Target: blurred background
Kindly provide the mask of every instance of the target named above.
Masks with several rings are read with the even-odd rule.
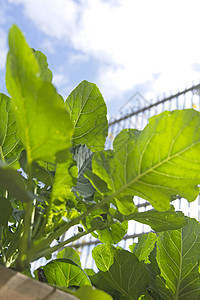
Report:
[[[14,23],[22,30],[30,46],[43,52],[47,57],[49,64],[54,76],[53,81],[55,86],[65,99],[72,90],[84,79],[96,83],[103,95],[108,107],[108,117],[118,113],[124,103],[139,91],[147,101],[165,93],[171,93],[199,81],[200,75],[200,40],[199,36],[200,20],[199,16],[200,2],[196,0],[170,0],[166,1],[154,0],[61,0],[0,0],[0,91],[5,93],[5,66],[7,50],[7,37],[10,26]]]

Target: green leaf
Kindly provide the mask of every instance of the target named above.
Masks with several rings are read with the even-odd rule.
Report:
[[[0,185],[3,189],[8,190],[11,195],[17,198],[23,202],[28,202],[33,200],[34,199],[34,195],[32,195],[29,191],[29,193],[26,191],[24,181],[23,183],[23,178],[18,171],[15,170],[10,167],[0,163]]]
[[[122,131],[116,138],[113,145],[115,151],[103,151],[99,153],[94,153],[92,163],[92,171],[107,183],[108,187],[111,191],[110,194],[118,198],[126,195],[139,196],[149,201],[155,209],[162,211],[168,210],[170,201],[178,195],[191,201],[195,200],[199,192],[198,184],[200,183],[200,158],[199,154],[200,150],[200,112],[191,109],[181,111],[165,112],[149,119],[149,123],[143,131],[139,131],[128,129]]]
[[[103,243],[114,244],[116,244],[121,241],[124,236],[127,232],[128,228],[128,222],[126,221],[122,222],[118,221],[115,217],[116,213],[116,211],[114,208],[110,208],[107,214],[104,211],[100,210],[96,211],[96,216],[94,211],[94,216],[89,216],[87,219],[87,225],[89,228],[93,227],[96,233],[93,235]],[[109,224],[111,221],[112,223],[114,219],[114,224]],[[88,223],[90,223],[90,226],[88,226]]]
[[[53,187],[51,195],[50,207],[49,212],[48,227],[51,232],[53,228],[57,228],[64,223],[63,219],[71,220],[79,215],[78,211],[75,208],[77,203],[75,195],[72,191],[72,187],[76,185],[77,175],[77,168],[75,163],[70,154],[67,162],[61,164],[57,164],[56,170]]]
[[[121,300],[121,294],[117,291],[111,287],[110,283],[106,280],[102,274],[101,270],[100,272],[97,273],[91,276],[89,276],[92,283],[95,287],[106,292],[113,297],[113,299],[117,300]]]
[[[188,218],[188,224],[181,229],[177,230],[163,232],[163,233],[159,235],[157,243],[157,254],[156,258],[161,272],[161,276],[165,279],[167,288],[170,289],[174,296],[170,299],[199,299],[200,295],[200,275],[198,271],[198,265],[200,257],[199,244],[200,246],[200,226],[199,222],[194,219]]]
[[[70,154],[70,156],[66,163],[61,164],[57,164],[52,194],[52,201],[58,200],[63,203],[66,203],[67,200],[70,200],[76,203],[76,198],[74,194],[71,190],[72,190],[72,187],[76,185],[77,177],[77,168],[75,163]]]
[[[83,81],[74,89],[66,100],[65,104],[70,113],[70,115],[74,125],[74,129],[73,142],[75,145],[80,144],[86,144],[89,149],[94,152],[104,149],[104,146],[107,135],[108,127],[107,116],[107,110],[106,105],[102,96],[98,88],[95,84],[85,81]]]
[[[148,264],[150,263],[149,256],[152,251],[153,251],[157,237],[155,233],[150,232],[149,234],[144,234],[140,237],[139,238],[138,242],[134,248],[132,252],[138,257],[139,261],[143,261]]]
[[[96,230],[97,234],[97,238],[103,243],[114,244],[116,244],[122,240],[124,236],[127,232],[128,228],[128,222],[125,222],[121,223],[117,221],[116,220],[115,224],[111,225],[108,227],[104,229]]]
[[[74,249],[70,247],[65,247],[64,249],[58,252],[57,256],[58,260],[60,258],[64,258],[72,260],[72,261],[81,267],[80,257],[77,251]]]
[[[0,122],[0,160],[16,168],[18,168],[19,167],[18,160],[20,154],[23,148],[22,144],[16,130],[16,124],[14,115],[11,109],[11,99],[7,96],[4,94],[0,93],[0,117],[1,115]]]
[[[53,284],[62,287],[78,286],[81,287],[85,285],[91,285],[91,283],[89,279],[85,273],[80,267],[79,265],[68,259],[57,259],[50,262],[46,265],[43,268],[46,277],[49,284]]]
[[[8,225],[8,221],[10,216],[11,216],[12,212],[12,207],[8,199],[4,198],[5,197],[0,196],[0,224],[5,227]]]
[[[109,295],[103,291],[90,286],[84,286],[80,288],[74,293],[74,295],[79,298],[77,299],[86,300],[90,299],[93,300],[112,300],[113,298]]]
[[[127,220],[134,220],[141,223],[149,225],[152,229],[158,232],[161,231],[178,229],[186,225],[187,223],[187,219],[181,211],[176,212],[172,210],[163,212],[161,212],[155,210],[151,210],[144,212],[134,213],[124,218]]]
[[[96,265],[98,269],[104,272],[108,271],[111,266],[114,262],[114,255],[117,250],[114,246],[101,244],[101,245],[96,246],[92,251],[92,255]]]
[[[111,252],[106,255],[106,259],[104,259],[104,251],[107,250],[107,245],[101,245],[101,251],[98,251],[96,256],[93,251],[93,257],[95,261],[101,269],[100,273],[103,274],[102,275],[111,286],[113,288],[121,293],[124,297],[124,299],[138,299],[141,295],[145,294],[148,284],[149,280],[147,271],[145,266],[143,262],[140,262],[136,256],[128,251],[115,249],[116,251]]]
[[[51,70],[48,67],[47,59],[45,55],[42,52],[33,50],[35,58],[36,58],[40,68],[40,75],[43,80],[50,82],[52,81],[52,77],[53,77]]]
[[[12,105],[16,120],[18,131],[26,150],[29,163],[40,159],[52,162],[56,161],[61,162],[66,161],[68,150],[71,144],[71,139],[73,132],[73,128],[69,114],[66,110],[63,99],[57,94],[56,90],[52,84],[44,79],[44,75],[32,50],[27,44],[22,34],[17,26],[13,25],[9,33],[9,51],[7,59],[6,83],[8,91],[12,97]]]

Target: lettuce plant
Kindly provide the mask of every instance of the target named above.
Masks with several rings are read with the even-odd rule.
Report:
[[[93,249],[93,257],[99,272],[82,269],[79,257],[75,250],[68,247],[58,253],[57,259],[50,262],[36,271],[36,278],[75,294],[80,299],[199,299],[200,295],[199,261],[200,225],[196,220],[185,217],[182,212],[174,210],[173,201],[179,196],[193,202],[199,194],[200,174],[200,113],[192,109],[186,110],[166,111],[150,119],[144,130],[124,129],[116,137],[113,143],[113,149],[104,150],[108,131],[107,113],[106,104],[96,84],[85,81],[81,82],[64,101],[52,84],[52,74],[49,68],[44,54],[29,47],[20,30],[14,24],[9,33],[9,49],[6,66],[6,84],[9,96],[0,93],[0,264],[28,274],[32,262],[42,257],[51,257],[52,253],[59,250],[86,235],[91,234],[103,243]],[[137,244],[127,251],[115,246],[126,235],[129,219],[150,225],[154,232],[142,236]],[[134,202],[134,196],[142,197],[152,205],[153,210],[139,213]],[[75,227],[76,233],[63,242],[59,241],[60,236],[71,229]]]

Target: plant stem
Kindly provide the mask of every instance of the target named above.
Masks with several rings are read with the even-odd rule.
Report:
[[[35,254],[35,256],[33,256],[31,261],[33,261],[43,256],[49,255],[50,254],[58,250],[68,244],[73,242],[86,235],[99,229],[98,227],[94,228],[94,226],[86,231],[79,233],[64,241],[50,248],[47,248]],[[115,222],[116,221],[112,220],[106,223],[105,222],[105,226],[102,226],[101,229],[102,230],[108,227],[109,226],[113,225]]]
[[[22,227],[23,229],[22,222],[23,221],[22,219],[19,223],[17,228],[15,232],[14,233],[12,240],[6,252],[6,260],[8,261],[15,252],[19,245],[22,232]]]
[[[33,201],[30,201],[26,203],[26,209],[25,209],[23,233],[20,241],[19,248],[19,255],[16,262],[17,268],[19,271],[26,269],[28,264],[29,264],[29,259],[28,255],[30,247],[31,247],[32,239],[32,226],[31,226],[33,206]],[[32,181],[32,163],[30,159],[29,159],[27,154],[27,159],[28,179],[27,188],[28,192],[33,190]]]
[[[114,194],[111,195],[106,197],[95,205],[93,206],[81,215],[78,217],[67,223],[60,228],[56,231],[48,236],[45,240],[36,241],[34,245],[33,243],[32,251],[33,253],[45,248],[53,242],[53,240],[58,238],[70,228],[73,226],[78,224],[90,214],[94,211],[98,209],[113,198],[116,195]],[[118,194],[118,193],[119,192],[115,193]]]
[[[2,257],[2,261],[5,266],[6,266],[6,258],[3,247],[2,246],[2,239],[3,231],[3,227],[4,226],[0,225],[0,248]]]

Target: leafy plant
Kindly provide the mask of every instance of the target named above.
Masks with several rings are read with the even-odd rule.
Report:
[[[6,67],[6,84],[10,97],[0,93],[0,264],[28,274],[32,262],[42,257],[49,257],[54,252],[90,233],[106,245],[98,245],[93,251],[93,257],[99,270],[96,275],[93,270],[83,270],[77,253],[71,248],[66,248],[59,253],[57,258],[35,271],[35,277],[72,293],[80,299],[169,299],[196,299],[200,298],[198,264],[199,226],[198,222],[184,216],[182,212],[174,210],[172,201],[179,196],[191,201],[195,200],[199,193],[200,175],[200,113],[192,109],[162,113],[150,119],[149,123],[143,131],[128,129],[122,130],[116,137],[113,144],[113,150],[104,150],[108,127],[106,106],[103,97],[95,84],[83,81],[74,89],[65,101],[57,92],[52,83],[52,74],[48,67],[45,55],[29,47],[19,29],[14,24],[9,33],[9,48]],[[138,244],[131,247],[132,253],[114,246],[126,235],[129,219],[150,225],[155,232],[140,238]],[[134,203],[134,196],[139,196],[150,202],[154,209],[139,213]],[[59,241],[60,236],[73,227],[77,232],[65,241]]]

